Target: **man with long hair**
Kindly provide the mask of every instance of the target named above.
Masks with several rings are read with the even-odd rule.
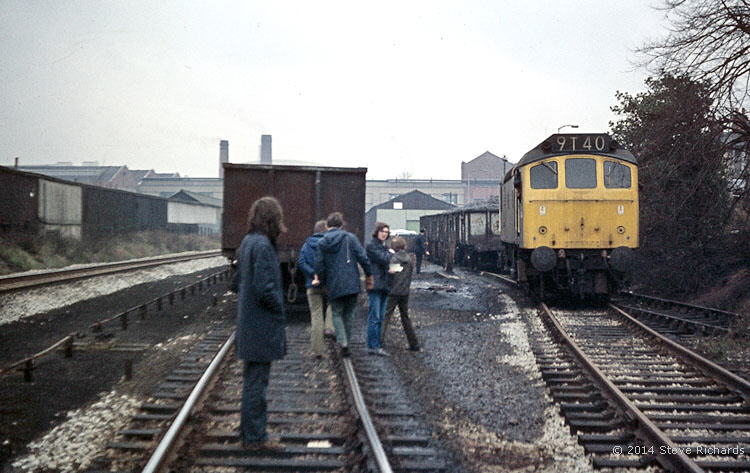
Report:
[[[239,293],[236,339],[236,351],[238,358],[244,361],[244,379],[242,395],[240,432],[243,448],[280,450],[281,446],[277,440],[270,441],[266,430],[267,420],[267,409],[266,394],[272,360],[282,359],[286,353],[285,326],[285,315],[280,264],[276,248],[276,240],[281,233],[286,231],[283,221],[283,211],[278,201],[272,197],[264,197],[254,202],[249,212],[248,231],[239,248],[237,258],[237,271],[234,282],[235,290]]]

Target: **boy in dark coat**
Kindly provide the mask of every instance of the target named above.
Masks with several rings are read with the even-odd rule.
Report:
[[[326,220],[321,220],[315,223],[314,234],[307,239],[300,252],[298,264],[305,276],[306,293],[311,316],[311,347],[314,354],[317,358],[322,358],[325,350],[324,337],[326,332],[334,333],[334,328],[332,320],[332,310],[330,304],[324,312],[324,295],[315,271],[315,257],[319,241],[323,238],[326,227]]]
[[[410,286],[415,260],[415,256],[405,251],[406,243],[404,239],[398,237],[393,239],[391,246],[396,252],[391,258],[391,264],[397,264],[401,266],[401,270],[392,274],[391,280],[391,284],[383,326],[382,337],[384,342],[388,325],[397,305],[398,306],[404,331],[406,335],[410,350],[415,351],[420,350],[418,341],[412,324],[408,315],[408,302],[410,291]]]
[[[332,309],[337,341],[340,345],[342,356],[350,356],[349,346],[352,322],[357,303],[357,297],[361,289],[359,275],[358,264],[362,266],[368,285],[372,284],[372,273],[370,263],[360,243],[354,235],[341,229],[343,225],[342,213],[336,212],[328,216],[326,223],[328,230],[319,242],[315,262],[316,272],[327,292]]]
[[[285,319],[280,263],[275,246],[276,238],[285,230],[281,205],[272,197],[264,197],[254,202],[249,212],[249,232],[244,238],[238,251],[237,264],[234,286],[239,295],[236,337],[236,354],[244,363],[244,379],[242,395],[240,432],[243,446],[249,449],[280,449],[279,441],[269,441],[266,429],[267,419],[266,392],[269,380],[271,361],[283,358],[286,354]]]

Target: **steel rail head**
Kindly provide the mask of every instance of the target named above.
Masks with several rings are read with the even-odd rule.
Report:
[[[687,303],[680,301],[637,293],[630,291],[625,291],[621,293],[637,299],[642,299],[652,301],[656,301],[668,304],[691,308],[723,315],[733,318],[739,317],[738,313],[723,310],[699,305]]]
[[[518,282],[515,280],[509,277],[499,274],[491,272],[486,271],[482,271],[481,270],[480,275],[487,276],[489,276],[517,286]]]
[[[343,358],[343,363],[350,390],[354,400],[355,408],[365,430],[366,435],[371,448],[378,468],[380,473],[392,473],[393,471],[389,461],[371,418],[362,394],[351,360],[348,358]]]
[[[583,351],[567,332],[545,303],[541,303],[542,312],[550,323],[555,332],[570,349],[572,353],[590,375],[593,382],[599,386],[607,397],[628,415],[633,419],[645,441],[651,444],[656,452],[662,452],[663,447],[669,447],[668,454],[657,453],[654,458],[661,466],[669,471],[685,473],[704,473],[706,472],[691,459],[660,429],[639,409],[628,399],[625,395],[595,364]]]
[[[153,473],[158,472],[162,468],[167,457],[172,453],[181,432],[184,426],[191,415],[193,409],[204,393],[207,387],[232,346],[235,338],[235,333],[234,331],[224,343],[219,351],[214,357],[206,370],[198,381],[167,431],[164,435],[141,473]]]
[[[10,291],[48,284],[69,281],[130,270],[146,268],[159,265],[217,256],[221,256],[221,250],[211,250],[192,253],[188,255],[182,254],[176,254],[108,263],[102,263],[71,269],[60,269],[28,274],[0,276],[0,293]]]
[[[608,304],[613,310],[627,321],[668,347],[680,357],[687,360],[691,363],[698,365],[708,376],[730,387],[743,393],[746,400],[750,399],[750,382],[738,376],[715,363],[709,360],[666,337],[644,324],[614,304]]]

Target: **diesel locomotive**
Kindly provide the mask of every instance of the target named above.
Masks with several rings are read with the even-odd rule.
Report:
[[[553,134],[531,150],[505,175],[500,188],[500,214],[501,264],[515,275],[517,280],[545,298],[551,291],[586,297],[605,297],[619,288],[628,278],[639,236],[638,164],[633,154],[623,148],[607,134]]]

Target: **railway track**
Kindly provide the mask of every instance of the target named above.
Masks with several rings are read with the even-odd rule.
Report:
[[[553,397],[559,404],[568,424],[588,453],[592,454],[595,467],[644,467],[656,465],[668,471],[691,472],[714,471],[750,471],[750,383],[732,374],[652,330],[613,306],[606,310],[588,311],[552,311],[543,304],[540,314],[558,344],[550,340],[536,342],[534,349],[539,367]]]
[[[626,310],[663,334],[669,334],[679,337],[689,334],[704,335],[725,335],[730,333],[739,314],[712,308],[630,292],[622,292],[613,300],[621,309]]]
[[[91,277],[148,268],[155,266],[211,257],[221,256],[221,250],[206,251],[174,254],[170,255],[117,262],[88,265],[71,269],[63,269],[4,276],[0,276],[0,294],[7,292],[58,283],[68,282]]]
[[[120,433],[117,441],[111,444],[113,458],[112,467],[118,471],[138,471],[145,464],[144,472],[167,471],[342,471],[377,471],[381,472],[444,471],[446,463],[440,450],[432,446],[431,432],[421,423],[418,412],[398,389],[398,382],[390,371],[377,364],[383,361],[364,354],[362,348],[354,345],[352,358],[339,359],[332,345],[329,359],[316,361],[309,353],[309,339],[300,327],[288,327],[288,354],[283,360],[273,363],[268,392],[269,434],[279,439],[283,446],[281,451],[249,451],[242,448],[238,431],[243,364],[232,356],[233,344],[228,339],[230,329],[226,327],[207,336],[160,387],[132,420],[132,427]],[[215,369],[211,376],[204,373],[212,363]]]

